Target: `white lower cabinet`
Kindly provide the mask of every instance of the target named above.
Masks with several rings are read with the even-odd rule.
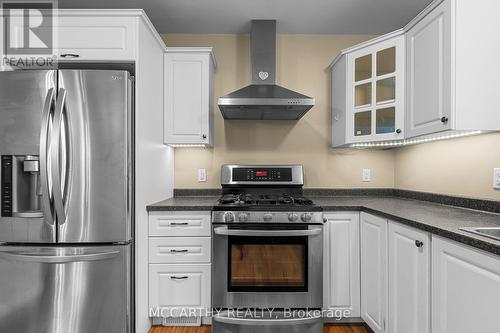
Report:
[[[388,238],[388,322],[388,333],[430,333],[430,271],[431,239],[428,233],[397,223],[389,221]]]
[[[182,264],[151,264],[149,271],[149,282],[150,286],[149,291],[150,307],[170,308],[168,309],[182,307],[205,308],[210,306],[210,264],[196,264],[192,265]]]
[[[196,318],[204,315],[203,309],[209,309],[211,305],[211,252],[210,221],[211,211],[172,211],[170,212],[150,212],[149,218],[149,298],[150,316],[155,320],[161,316],[164,322],[173,325],[180,325],[193,322],[189,320],[185,322],[174,319],[184,317]],[[157,312],[158,308],[162,312]]]
[[[387,220],[370,214],[360,213],[360,234],[361,256],[361,317],[375,333],[379,333],[386,332],[387,310]]]
[[[326,212],[325,217],[327,220],[324,227],[324,282],[324,309],[329,310],[340,311],[344,314],[348,310],[350,317],[360,317],[360,274],[359,241],[359,213],[355,212]]]
[[[498,332],[500,325],[500,260],[498,256],[491,255],[448,240],[433,236],[432,261],[432,333],[443,333]]]

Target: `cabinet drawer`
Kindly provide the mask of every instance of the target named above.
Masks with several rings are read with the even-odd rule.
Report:
[[[210,236],[211,217],[210,212],[152,212],[149,217],[149,236]]]
[[[136,30],[136,20],[130,18],[114,17],[89,17],[67,16],[61,16],[56,19],[57,31],[57,41],[54,52],[58,55],[60,60],[135,60]],[[77,58],[69,57],[61,57],[65,54],[74,54],[79,56]]]
[[[183,264],[151,264],[149,270],[149,307],[171,308],[176,307],[210,307],[210,264],[185,265]]]
[[[211,237],[170,237],[168,238],[150,238],[149,243],[149,263],[210,263],[211,255]]]

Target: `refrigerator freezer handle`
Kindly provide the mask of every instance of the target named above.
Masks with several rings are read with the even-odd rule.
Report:
[[[121,252],[117,251],[99,252],[74,255],[44,255],[39,252],[35,251],[9,251],[5,252],[0,252],[0,258],[27,262],[46,263],[59,264],[76,262],[95,261],[105,260],[113,258],[117,256]]]
[[[54,115],[53,124],[53,136],[51,140],[51,163],[52,185],[54,200],[54,204],[58,222],[60,226],[66,222],[66,217],[64,203],[62,184],[60,151],[61,147],[61,133],[62,123],[64,120],[63,114],[66,107],[66,96],[67,92],[64,88],[60,88],[58,94]]]
[[[49,185],[49,171],[47,167],[48,151],[49,140],[51,140],[50,129],[50,116],[55,100],[55,88],[50,88],[47,93],[42,113],[41,129],[40,134],[40,174],[41,180],[42,200],[43,210],[46,222],[50,225],[54,225],[55,220],[53,212],[52,194]]]

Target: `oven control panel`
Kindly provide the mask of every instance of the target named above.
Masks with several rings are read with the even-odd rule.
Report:
[[[292,170],[289,168],[235,168],[231,171],[233,172],[232,177],[233,181],[260,181],[264,182],[269,181],[277,181],[286,182],[292,180]]]
[[[303,186],[303,169],[301,165],[223,165],[221,172],[221,185],[274,185],[286,185]]]

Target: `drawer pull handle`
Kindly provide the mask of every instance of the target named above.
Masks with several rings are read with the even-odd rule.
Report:
[[[60,57],[65,58],[77,58],[80,56],[77,54],[61,54]]]
[[[190,278],[187,276],[171,276],[170,278],[173,280],[184,280]]]
[[[178,226],[189,225],[189,223],[187,222],[171,222],[170,225],[173,226]]]
[[[172,253],[186,253],[190,251],[186,249],[179,250],[173,249],[172,249],[169,251]]]

